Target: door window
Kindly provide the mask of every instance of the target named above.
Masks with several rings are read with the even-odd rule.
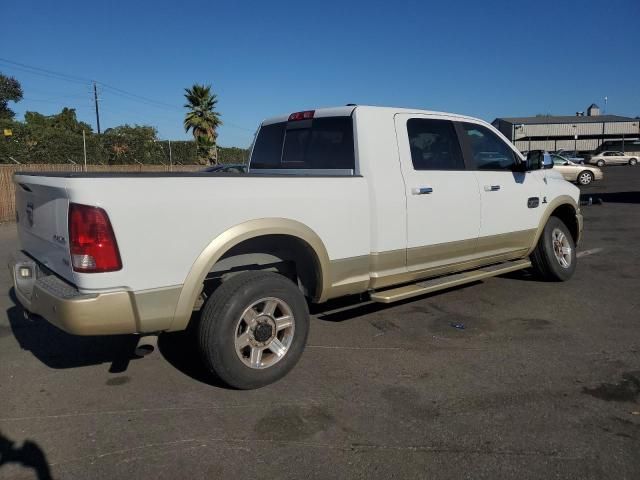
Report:
[[[477,169],[480,170],[512,170],[516,164],[516,158],[513,150],[502,140],[496,135],[484,126],[468,123],[462,123],[463,130],[465,134],[465,140],[469,147]]]
[[[461,170],[465,169],[462,153],[452,121],[420,118],[412,118],[407,121],[407,128],[412,161],[414,170]]]

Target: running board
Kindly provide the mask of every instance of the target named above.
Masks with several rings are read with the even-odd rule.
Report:
[[[391,289],[371,293],[370,298],[372,301],[380,303],[391,303],[437,291],[465,284],[522,269],[530,267],[532,263],[527,259],[509,261],[477,269],[435,278]]]

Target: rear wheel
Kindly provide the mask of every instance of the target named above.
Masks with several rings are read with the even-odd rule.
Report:
[[[597,166],[602,167],[605,165],[605,161],[600,159],[600,160],[597,161]]]
[[[637,159],[635,158],[631,158],[629,161],[629,165],[634,166],[637,164]]]
[[[549,281],[565,281],[571,278],[575,270],[577,261],[574,241],[566,225],[557,217],[550,217],[544,229],[536,247],[531,256],[532,265],[537,274],[543,279]]]
[[[586,170],[579,173],[578,178],[578,183],[581,185],[588,185],[592,182],[594,178],[593,174],[589,171]]]
[[[284,276],[270,272],[244,272],[231,277],[215,290],[206,302],[202,311],[198,332],[200,353],[208,369],[228,385],[240,389],[254,389],[273,383],[286,375],[298,362],[306,343],[309,326],[309,315],[306,300],[296,285]]]

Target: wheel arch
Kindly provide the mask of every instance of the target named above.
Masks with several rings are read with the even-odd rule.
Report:
[[[313,279],[307,271],[303,280],[315,291],[308,293],[314,300],[321,300],[330,287],[329,270],[329,258],[324,244],[319,236],[309,227],[295,220],[283,218],[262,218],[248,221],[231,227],[211,241],[194,262],[184,282],[178,301],[173,321],[168,331],[182,330],[187,327],[200,292],[207,276],[218,262],[225,258],[228,253],[242,251],[243,246],[250,245],[254,247],[260,244],[260,240],[276,240],[284,241],[286,246],[297,246],[294,254],[307,255],[305,261],[313,263]],[[273,252],[265,251],[266,256]]]
[[[582,222],[579,207],[576,201],[571,197],[567,195],[563,195],[556,198],[549,203],[542,217],[538,227],[532,244],[528,253],[531,254],[538,242],[550,217],[554,216],[560,218],[565,224],[569,230],[576,245],[579,243],[582,232]]]

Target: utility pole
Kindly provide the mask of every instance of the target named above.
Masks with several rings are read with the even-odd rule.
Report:
[[[97,130],[99,136],[101,132],[100,129],[99,110],[98,103],[97,88],[95,80],[93,83],[94,99],[96,116]]]
[[[87,169],[87,163],[86,144],[85,132],[84,128],[82,132],[83,142],[84,161],[84,170],[86,173]]]
[[[172,170],[172,156],[171,145],[171,141],[169,140],[168,139],[169,157],[169,163],[170,161],[169,169],[170,173]]]

